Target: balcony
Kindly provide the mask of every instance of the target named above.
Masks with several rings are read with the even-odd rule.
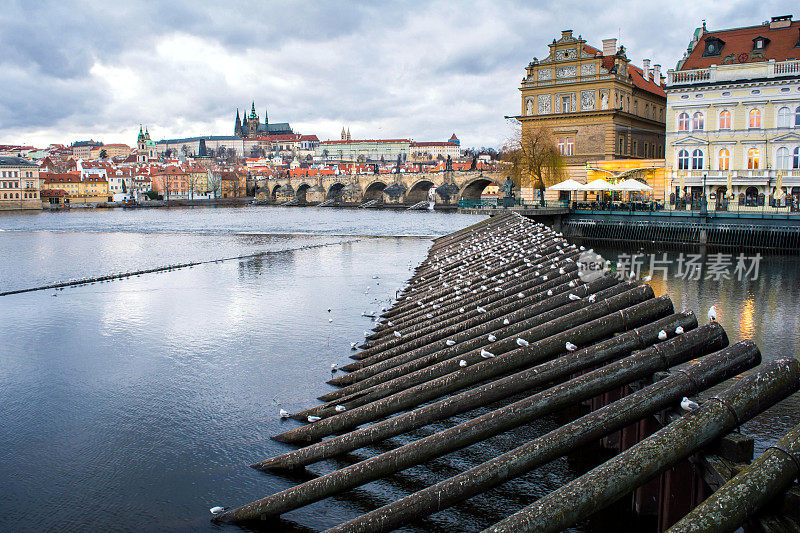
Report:
[[[748,79],[771,78],[800,75],[800,60],[791,60],[779,62],[770,60],[765,62],[751,63],[738,63],[713,66],[707,68],[682,71],[669,70],[667,74],[667,87],[690,85],[701,85]]]

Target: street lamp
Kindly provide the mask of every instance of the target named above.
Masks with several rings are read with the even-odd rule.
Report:
[[[707,214],[707,206],[706,187],[707,173],[703,173],[703,188],[701,198],[701,203],[700,210],[701,214]]]

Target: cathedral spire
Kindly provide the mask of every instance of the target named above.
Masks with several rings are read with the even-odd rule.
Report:
[[[236,117],[235,121],[234,136],[241,136],[242,123],[241,120],[240,115],[238,107],[237,110]]]

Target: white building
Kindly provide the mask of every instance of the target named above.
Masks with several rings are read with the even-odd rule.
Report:
[[[769,22],[755,26],[708,32],[705,26],[696,30],[687,52],[675,69],[668,71],[666,161],[673,200],[679,196],[690,196],[698,206],[703,193],[716,208],[725,208],[725,202],[758,208],[771,203],[798,206],[800,202],[800,21],[793,21],[791,16],[775,17]]]

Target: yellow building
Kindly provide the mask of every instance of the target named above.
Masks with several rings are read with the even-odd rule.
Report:
[[[82,179],[80,175],[76,173],[54,174],[56,173],[42,173],[42,190],[62,190],[66,192],[66,197],[63,202],[67,204],[94,203],[98,203],[111,202],[113,199],[109,191],[108,179],[95,176],[88,176]]]
[[[41,209],[42,205],[40,197],[40,181],[38,168],[36,164],[26,159],[19,157],[11,157],[1,156],[0,161],[0,210],[16,210]]]
[[[650,159],[663,157],[666,99],[661,81],[660,64],[650,68],[649,60],[644,60],[642,69],[631,65],[622,46],[618,48],[616,39],[604,39],[602,51],[586,44],[585,40],[573,36],[571,30],[564,30],[560,39],[550,43],[548,56],[540,61],[536,58],[528,65],[520,88],[521,98],[521,113],[517,118],[522,124],[523,139],[527,130],[537,127],[549,129],[568,165],[578,168],[590,160],[632,158]]]
[[[742,208],[762,209],[771,203],[798,206],[800,202],[800,43],[798,36],[800,21],[793,21],[791,16],[781,16],[759,25],[710,32],[704,25],[696,30],[685,55],[674,70],[669,70],[667,86],[668,99],[666,156],[670,193],[677,206],[688,204],[698,209],[704,195],[711,209],[728,209],[730,204]],[[677,201],[680,196],[687,202]]]

